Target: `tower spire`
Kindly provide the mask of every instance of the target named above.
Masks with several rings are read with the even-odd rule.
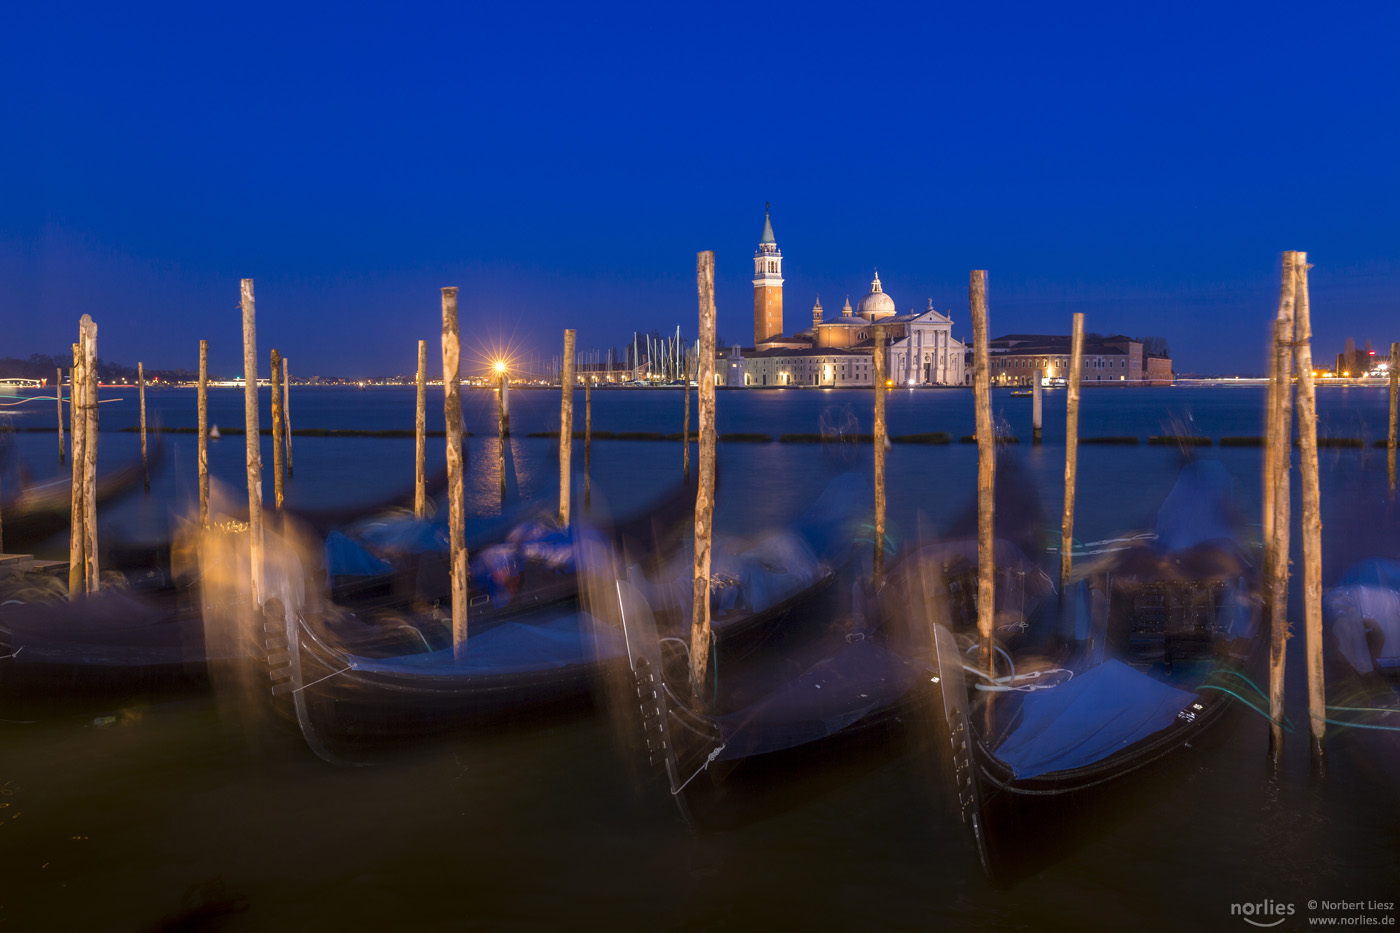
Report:
[[[765,222],[760,242],[760,246],[771,244],[775,245],[776,241],[771,223],[769,202],[765,202]]]
[[[759,246],[754,255],[754,338],[756,347],[783,333],[781,253],[777,246],[771,222],[770,205],[766,203],[764,228]]]

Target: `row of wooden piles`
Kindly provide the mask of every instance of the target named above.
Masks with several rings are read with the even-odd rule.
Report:
[[[1284,252],[1280,300],[1274,330],[1263,481],[1264,594],[1271,631],[1269,759],[1275,769],[1281,766],[1284,729],[1284,670],[1290,627],[1287,618],[1293,409],[1296,390],[1302,497],[1303,610],[1306,638],[1311,754],[1315,769],[1325,775],[1325,686],[1322,667],[1320,514],[1316,414],[1306,253]],[[698,694],[706,681],[710,638],[709,585],[714,504],[716,325],[713,252],[698,254],[699,333],[697,358],[699,470],[694,529],[692,683]],[[99,588],[95,505],[97,428],[96,325],[84,314],[73,350],[70,434],[72,438],[73,478],[69,595],[74,599]],[[968,284],[974,348],[974,395],[978,452],[978,625],[983,665],[991,666],[994,590],[994,499],[996,442],[990,407],[986,270],[973,270]],[[456,288],[442,288],[442,357],[447,450],[452,622],[455,650],[460,656],[467,643],[467,566],[460,385],[461,347]],[[262,592],[262,473],[258,401],[256,319],[253,280],[241,282],[244,341],[245,407],[253,599]],[[1074,314],[1067,388],[1066,451],[1059,573],[1062,593],[1071,579],[1084,319]],[[883,581],[886,537],[885,442],[885,328],[874,327],[874,586]],[[286,359],[275,348],[271,354],[275,509],[284,508],[283,475],[292,476]],[[566,528],[570,521],[575,331],[565,330],[559,444],[559,524]],[[426,518],[426,341],[418,341],[415,470],[415,516]],[[207,526],[209,509],[207,394],[208,341],[200,341],[198,454],[200,523]],[[1400,393],[1400,344],[1391,344],[1388,474],[1392,490],[1396,483],[1397,403]],[[509,434],[507,375],[502,371],[498,391],[498,428],[502,445]],[[143,473],[148,491],[144,368],[138,363]],[[683,472],[690,473],[690,394],[688,377],[684,394]],[[591,379],[585,379],[585,502],[591,434]],[[63,457],[61,370],[59,410],[60,461]],[[1039,388],[1036,384],[1035,433],[1040,434]]]

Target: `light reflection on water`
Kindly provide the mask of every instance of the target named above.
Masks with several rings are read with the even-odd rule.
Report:
[[[587,717],[514,732],[474,736],[363,768],[331,769],[292,742],[255,754],[208,699],[194,699],[74,719],[0,725],[0,922],[17,928],[144,929],[201,906],[232,929],[578,925],[584,917],[649,928],[771,925],[775,927],[1235,928],[1228,906],[1236,901],[1386,898],[1400,880],[1392,850],[1400,825],[1393,782],[1382,792],[1339,757],[1327,786],[1309,782],[1306,742],[1292,735],[1282,781],[1266,779],[1264,722],[1252,717],[1113,803],[1087,809],[1084,838],[1026,839],[1025,845],[1064,850],[1039,872],[1004,891],[989,887],[918,762],[878,757],[845,761],[818,787],[793,787],[788,801],[765,819],[718,835],[692,835],[671,813],[637,803],[604,721]],[[890,523],[907,536],[921,513],[937,528],[973,502],[976,448],[955,441],[970,429],[970,392],[891,396],[891,433],[945,430],[955,436],[948,446],[893,445],[888,461]],[[843,468],[870,472],[869,447],[732,443],[720,445],[717,527],[738,532],[793,517]],[[1180,456],[1171,447],[1081,448],[1076,537],[1107,537],[1146,518],[1170,487]],[[378,498],[407,487],[413,475],[412,439],[298,438],[291,501],[315,506]],[[1246,390],[1086,393],[1085,434],[1155,434],[1184,413],[1208,437],[1257,434],[1259,394]],[[680,443],[597,440],[590,459],[594,499],[621,513],[653,499],[681,476]],[[822,413],[847,410],[868,430],[867,396],[856,392],[721,393],[721,431],[818,432]],[[558,393],[515,393],[506,480],[513,497],[551,502],[557,493],[557,443],[524,434],[557,428]],[[297,427],[412,427],[412,393],[293,392]],[[171,434],[151,498],[134,497],[102,513],[125,534],[159,535],[172,505],[193,494],[194,438]],[[494,432],[494,404],[466,393],[470,439],[469,513],[499,516],[501,459]],[[1047,446],[1029,446],[1029,410],[1000,403],[1053,523],[1060,509],[1063,460],[1053,394],[1046,412]],[[679,392],[594,394],[594,424],[601,430],[679,430]],[[1216,447],[1204,452],[1228,466],[1246,515],[1259,513],[1259,450]],[[1349,407],[1324,396],[1333,433],[1384,436],[1384,405],[1366,395]],[[241,479],[243,440],[232,436],[210,447],[213,472],[236,490]],[[1324,471],[1333,484],[1379,462],[1373,451],[1323,451]],[[34,472],[51,469],[53,435],[17,435],[16,443]],[[1289,715],[1305,722],[1300,638],[1290,649]],[[136,455],[135,435],[103,433],[104,463]],[[193,394],[151,393],[167,424],[178,422]],[[104,424],[119,427],[122,412],[103,409]]]

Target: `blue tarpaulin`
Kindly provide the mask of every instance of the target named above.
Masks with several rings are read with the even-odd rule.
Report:
[[[389,563],[373,555],[354,541],[337,531],[332,531],[327,536],[325,546],[325,564],[328,578],[333,579],[342,576],[373,576],[390,572],[393,568]]]
[[[1167,685],[1114,659],[1079,674],[1062,686],[1030,693],[1024,699],[1021,721],[995,752],[996,757],[1010,766],[1019,779],[1093,764],[1173,724],[1178,713],[1196,700],[1196,695]]]
[[[465,656],[460,660],[456,659],[452,648],[388,658],[347,657],[356,671],[431,676],[514,674],[562,668],[622,657],[625,649],[622,633],[571,607],[498,624],[480,632],[469,632]]]

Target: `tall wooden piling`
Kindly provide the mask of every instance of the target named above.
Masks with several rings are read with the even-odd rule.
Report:
[[[1397,415],[1400,410],[1400,343],[1392,342],[1391,347],[1389,369],[1389,426],[1387,446],[1388,472],[1389,485],[1393,493],[1397,484]]]
[[[415,518],[421,521],[426,519],[426,476],[425,469],[426,447],[426,341],[421,339],[418,343],[418,353],[416,383],[415,444],[415,503],[414,510]]]
[[[1033,371],[1032,382],[1032,403],[1033,425],[1032,440],[1034,445],[1042,444],[1043,386],[1042,370],[1037,368]]]
[[[446,425],[448,482],[451,595],[454,655],[459,660],[465,656],[467,640],[468,606],[468,557],[465,541],[464,471],[462,453],[462,427],[460,385],[460,336],[456,287],[443,287],[442,292],[442,335],[444,410]]]
[[[1312,366],[1308,270],[1312,267],[1303,260],[1296,264],[1295,329],[1295,358],[1298,377],[1298,412],[1300,443],[1304,585],[1303,591],[1306,663],[1310,717],[1310,755],[1314,773],[1325,778],[1327,772],[1325,735],[1326,723],[1325,675],[1323,664],[1321,523],[1315,389]]]
[[[281,394],[281,359],[279,349],[273,348],[270,355],[271,427],[273,454],[274,488],[274,507],[277,512],[282,512],[284,505],[284,473]]]
[[[710,583],[715,461],[715,350],[716,318],[714,294],[714,251],[702,251],[697,256],[697,286],[699,303],[698,418],[699,444],[698,487],[695,513],[692,621],[690,644],[691,686],[696,697],[703,697],[708,676],[710,643]]]
[[[1288,251],[1283,253],[1279,308],[1275,323],[1272,359],[1272,405],[1269,415],[1267,442],[1273,451],[1268,464],[1270,471],[1265,480],[1266,523],[1266,602],[1271,630],[1270,659],[1270,737],[1268,753],[1270,764],[1275,773],[1281,770],[1284,738],[1284,682],[1287,642],[1290,635],[1287,612],[1290,518],[1290,492],[1292,416],[1292,380],[1291,367],[1296,287],[1296,266],[1306,261],[1305,254]]]
[[[683,478],[688,481],[690,465],[690,387],[691,375],[689,358],[687,357],[685,364],[685,372],[683,388],[684,403],[683,408],[683,430],[682,434],[683,446]]]
[[[288,358],[283,355],[281,370],[282,404],[282,413],[285,463],[287,480],[293,478],[293,472],[292,431],[290,421],[289,396],[289,369]]]
[[[995,597],[994,510],[996,437],[993,431],[990,407],[990,383],[988,349],[988,329],[986,300],[987,274],[985,270],[973,270],[970,275],[969,289],[974,343],[974,386],[978,455],[978,624],[981,666],[986,671],[992,670]]]
[[[208,439],[209,430],[207,412],[208,362],[208,340],[201,340],[199,350],[199,373],[197,394],[198,408],[198,445],[197,449],[199,501],[199,519],[201,529],[208,527],[209,498]]]
[[[584,381],[585,395],[584,463],[584,504],[585,510],[589,510],[591,503],[591,390],[594,377],[590,374]]]
[[[147,449],[147,427],[144,370],[143,362],[138,362],[139,424],[141,457],[143,476],[144,491],[149,493],[150,489]]]
[[[59,463],[63,463],[63,367],[60,366],[55,385],[56,389],[52,394],[56,396],[59,403]],[[69,406],[73,405],[73,391],[69,390]]]
[[[572,394],[574,377],[575,330],[567,328],[564,333],[564,349],[561,378],[561,415],[559,458],[559,523],[561,528],[568,528],[570,521],[571,465],[573,410]]]
[[[256,339],[254,283],[253,279],[242,279],[240,283],[244,347],[246,469],[249,504],[249,529],[251,588],[255,607],[261,609],[264,593],[262,487],[257,373],[257,343]]]
[[[83,335],[84,369],[86,388],[84,411],[84,429],[86,436],[84,455],[84,469],[83,520],[86,539],[84,555],[86,591],[91,594],[100,590],[96,494],[97,460],[99,420],[97,326],[86,313],[80,320]]]
[[[505,369],[501,369],[498,378],[497,396],[498,420],[498,436],[502,441],[504,447],[504,439],[510,435],[508,404],[508,373]]]
[[[873,364],[874,368],[874,426],[873,430],[874,464],[874,518],[873,585],[877,590],[883,582],[886,529],[886,488],[885,484],[886,426],[885,402],[886,388],[885,328],[877,324],[874,328]]]
[[[1083,313],[1075,313],[1073,317],[1070,368],[1067,383],[1066,455],[1064,478],[1064,502],[1062,516],[1060,586],[1062,598],[1067,594],[1072,568],[1074,512],[1077,474],[1077,451],[1079,407],[1083,360],[1084,318]]]
[[[75,600],[85,594],[85,551],[86,537],[84,529],[83,510],[85,482],[83,472],[85,461],[85,443],[83,398],[85,394],[86,379],[83,373],[84,356],[81,343],[73,343],[72,348],[72,364],[70,372],[70,434],[72,441],[71,478],[69,589],[69,600]]]

